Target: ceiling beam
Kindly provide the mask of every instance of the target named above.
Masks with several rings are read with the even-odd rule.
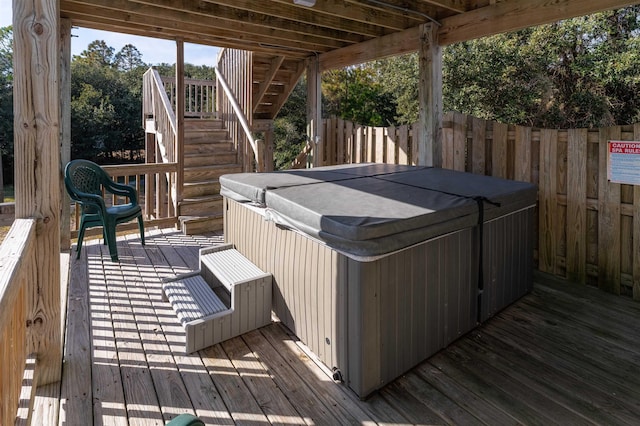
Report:
[[[62,13],[74,21],[74,25],[79,25],[81,21],[86,22],[89,27],[96,27],[98,23],[105,29],[109,30],[107,25],[113,24],[111,31],[121,31],[117,28],[128,26],[133,29],[124,32],[144,35],[148,29],[153,34],[155,29],[161,29],[162,38],[174,39],[178,37],[189,37],[197,41],[199,36],[227,40],[226,44],[245,44],[247,50],[254,50],[257,45],[271,46],[310,53],[325,51],[344,45],[336,41],[324,38],[304,37],[282,31],[266,28],[258,29],[260,33],[252,33],[247,27],[240,22],[225,22],[226,28],[214,19],[182,12],[165,10],[141,4],[124,12],[118,5],[129,2],[122,0],[93,0],[91,5],[85,3],[67,2],[68,8]]]
[[[595,1],[579,0],[516,0],[507,2],[501,2],[458,15],[451,16],[442,20],[439,32],[439,41],[442,46],[464,41],[549,23],[564,19],[587,15],[606,10],[614,9],[636,4],[638,1],[622,0],[599,0]]]
[[[414,27],[404,31],[390,34],[386,36],[373,39],[347,47],[327,52],[319,55],[320,70],[323,71],[331,69],[341,68],[352,65],[364,63],[372,60],[409,53],[417,50],[420,42],[420,32],[419,27]]]
[[[358,23],[395,30],[399,30],[416,25],[422,20],[417,16],[387,9],[384,12],[363,2],[348,3],[343,0],[327,0],[317,1],[313,8],[295,5],[292,0],[257,1],[253,0],[205,0],[208,2],[246,10],[271,16],[284,18],[299,22],[315,25],[319,22],[324,22],[330,16],[331,21],[343,29],[344,24],[352,25]]]
[[[333,39],[352,35],[358,37],[358,41],[362,41],[364,37],[374,37],[386,34],[391,31],[370,22],[358,22],[340,17],[330,17],[322,16],[307,8],[299,8],[292,6],[284,7],[280,4],[269,1],[228,0],[191,2],[185,1],[178,3],[173,0],[130,0],[129,3],[139,3],[176,10],[188,11],[195,14],[200,14],[210,19],[223,19],[228,21],[241,23],[248,27],[259,26],[297,32],[300,36],[315,35]],[[93,3],[98,0],[88,0]]]
[[[620,0],[601,0],[595,1],[573,0],[516,0],[509,2],[501,2],[459,15],[452,16],[442,20],[438,35],[438,39],[441,46],[539,25],[556,21],[636,4],[638,1]],[[320,69],[325,70],[345,67],[391,56],[395,56],[417,51],[421,45],[418,27],[327,52],[320,55]]]

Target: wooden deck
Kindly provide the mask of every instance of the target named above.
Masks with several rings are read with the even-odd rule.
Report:
[[[147,232],[147,245],[143,247],[135,234],[119,238],[120,263],[111,263],[106,247],[88,241],[78,262],[72,255],[62,383],[41,389],[32,424],[84,425],[88,424],[161,425],[183,411],[197,414],[208,424],[491,424],[640,424],[640,304],[595,290],[538,278],[534,292],[363,402],[344,386],[334,382],[279,322],[186,357],[183,352],[184,335],[170,306],[161,300],[161,279],[196,269],[199,247],[222,242],[222,236],[186,237],[173,230],[152,230]]]

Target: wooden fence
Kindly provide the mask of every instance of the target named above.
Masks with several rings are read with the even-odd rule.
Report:
[[[537,269],[580,283],[594,285],[613,293],[628,295],[640,301],[640,186],[611,183],[607,178],[607,141],[612,140],[640,140],[640,124],[596,129],[551,130],[510,125],[476,118],[457,113],[446,113],[443,120],[443,167],[463,171],[531,182],[538,186],[537,245],[535,252]],[[417,159],[415,129],[411,126],[389,127],[365,127],[335,118],[324,120],[324,138],[318,149],[322,165],[365,162],[383,162],[401,164],[416,164]]]

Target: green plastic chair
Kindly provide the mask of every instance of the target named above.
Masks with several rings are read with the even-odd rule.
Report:
[[[114,182],[111,178],[100,166],[93,162],[79,159],[69,162],[65,168],[65,185],[71,199],[75,201],[82,210],[77,247],[77,255],[79,259],[85,230],[92,227],[102,226],[104,243],[108,246],[112,261],[117,262],[118,258],[115,232],[117,224],[127,222],[137,218],[139,226],[141,241],[143,245],[145,244],[142,212],[135,189],[129,186]],[[102,196],[103,190],[107,193],[128,198],[129,203],[111,206],[107,207]]]
[[[190,414],[181,414],[169,422],[166,426],[205,426],[204,422],[197,417]]]

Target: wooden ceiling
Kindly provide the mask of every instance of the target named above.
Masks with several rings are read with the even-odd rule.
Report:
[[[165,39],[181,39],[185,42],[222,47],[230,47],[284,56],[292,59],[320,55],[323,69],[415,50],[419,41],[418,26],[423,23],[436,22],[439,27],[439,42],[444,45],[455,42],[623,6],[637,2],[628,0],[368,0],[316,0],[313,8],[294,4],[294,0],[60,0],[61,17],[71,19],[72,25],[77,26]]]

